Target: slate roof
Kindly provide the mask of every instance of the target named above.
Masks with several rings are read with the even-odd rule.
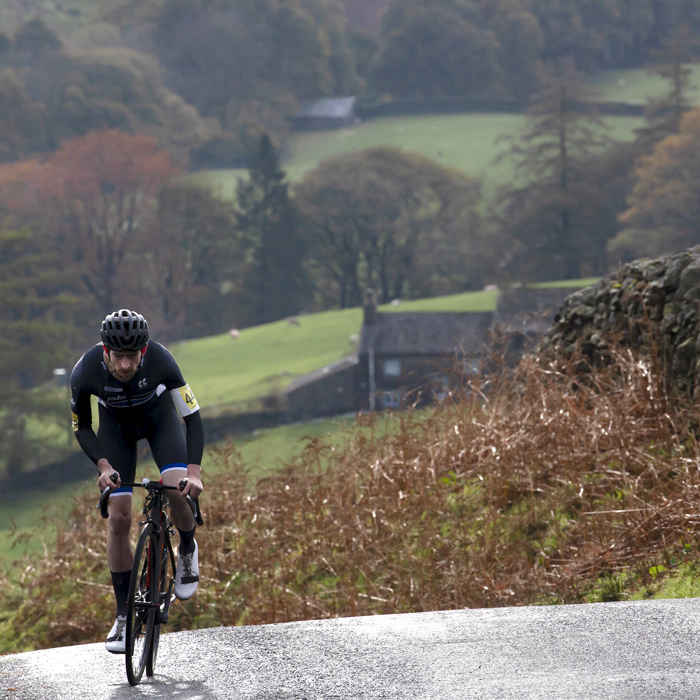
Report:
[[[356,98],[354,97],[342,97],[338,98],[324,98],[313,100],[302,101],[294,118],[298,119],[346,119],[353,116]]]
[[[371,347],[376,354],[404,356],[409,355],[428,355],[453,354],[458,351],[470,354],[480,352],[487,341],[490,326],[493,320],[493,312],[474,313],[442,312],[377,312],[374,323],[363,325],[358,351],[360,355],[368,354]]]

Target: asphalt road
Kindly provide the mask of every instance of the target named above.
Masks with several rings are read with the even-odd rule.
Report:
[[[101,643],[0,657],[0,698],[16,700],[118,700],[130,698],[165,698],[177,700],[330,700],[334,699],[391,700],[511,699],[692,700],[700,699],[700,600],[670,600],[625,603],[471,610],[370,617],[194,631],[163,635],[156,676],[131,689],[126,680],[123,657],[107,654]]]

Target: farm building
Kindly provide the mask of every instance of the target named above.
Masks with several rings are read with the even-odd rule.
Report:
[[[355,107],[356,97],[340,97],[338,98],[323,98],[301,102],[297,113],[292,119],[292,127],[297,130],[321,130],[347,128],[354,124],[356,116]]]
[[[445,388],[448,374],[456,360],[477,363],[485,348],[493,318],[493,313],[378,312],[373,292],[369,289],[364,308],[364,320],[361,332],[358,352],[322,369],[294,380],[285,390],[290,420],[294,421],[358,411],[399,407],[407,394],[415,390],[427,388],[423,401],[436,400]]]
[[[465,363],[465,369],[477,364],[487,348],[489,331],[493,321],[493,312],[377,312],[373,293],[369,293],[364,308],[364,319],[358,352],[357,381],[357,393],[360,407],[372,410],[399,407],[408,393],[422,388],[425,393],[422,400],[430,401],[440,397],[446,386],[448,374],[454,368],[455,362]]]

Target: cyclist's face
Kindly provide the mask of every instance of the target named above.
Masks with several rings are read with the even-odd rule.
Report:
[[[126,382],[134,377],[139,368],[142,356],[141,351],[111,351],[107,357],[107,366],[112,375],[120,381]]]

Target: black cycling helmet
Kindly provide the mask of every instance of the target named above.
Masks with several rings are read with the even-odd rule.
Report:
[[[141,350],[147,346],[149,339],[149,330],[147,321],[139,314],[126,309],[122,309],[107,316],[101,326],[101,338],[104,345],[108,350],[125,351]]]

